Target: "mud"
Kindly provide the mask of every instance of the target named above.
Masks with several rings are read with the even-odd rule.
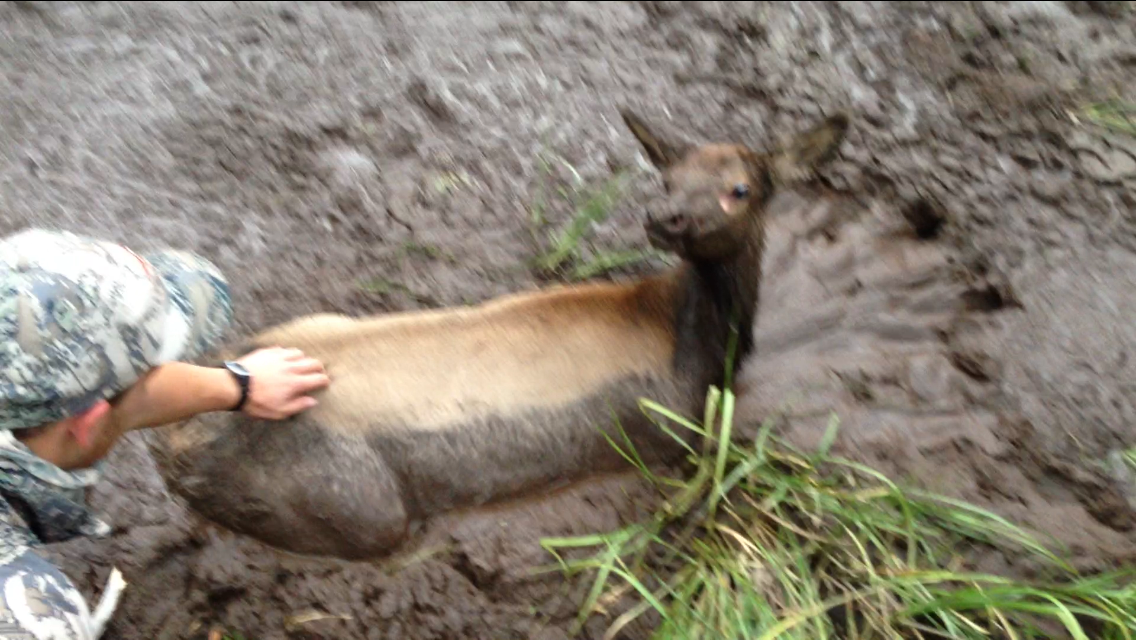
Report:
[[[831,409],[844,420],[837,448],[909,481],[986,506],[1067,543],[1079,566],[1090,570],[1136,559],[1136,483],[1114,453],[1136,444],[1136,285],[1136,140],[1094,127],[1077,113],[1089,100],[1136,99],[1136,16],[1127,2],[821,3],[63,3],[11,2],[0,4],[0,234],[34,224],[66,227],[147,248],[169,243],[196,250],[217,261],[232,278],[241,333],[312,311],[372,312],[470,303],[543,283],[528,265],[548,233],[532,216],[550,185],[604,181],[616,169],[641,167],[636,145],[614,110],[623,103],[690,137],[772,144],[821,114],[845,108],[856,118],[848,142],[816,191],[781,197],[773,219],[755,361],[740,377],[741,417],[752,423],[785,409],[784,431],[803,446],[818,440]],[[549,564],[538,538],[608,530],[643,514],[651,497],[633,477],[602,479],[514,508],[454,516],[436,524],[405,564],[319,562],[287,557],[205,525],[165,493],[141,433],[115,452],[91,500],[116,526],[110,540],[71,542],[50,552],[93,599],[114,564],[131,583],[108,639],[201,638],[214,623],[255,638],[564,638],[581,593],[531,569]],[[639,173],[627,197],[591,233],[598,251],[644,247],[637,202],[660,185],[651,173]],[[546,198],[540,210],[555,230],[572,214],[567,201]],[[990,561],[1006,571],[1029,572],[1012,557]],[[605,622],[598,616],[584,632],[598,636]],[[546,175],[541,153],[558,156]]]

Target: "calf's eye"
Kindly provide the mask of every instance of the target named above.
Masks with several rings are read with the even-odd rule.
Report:
[[[750,192],[748,185],[743,184],[739,184],[733,187],[731,194],[735,199],[745,199],[749,196]]]

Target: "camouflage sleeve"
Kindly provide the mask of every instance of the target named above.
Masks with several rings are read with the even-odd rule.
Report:
[[[88,606],[82,595],[62,572],[32,549],[28,549],[0,566],[0,638],[7,640],[93,640],[89,630],[90,618]]]

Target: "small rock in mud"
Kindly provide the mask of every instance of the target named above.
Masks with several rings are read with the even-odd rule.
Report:
[[[378,174],[378,169],[373,160],[359,150],[346,146],[327,150],[319,156],[321,172],[328,182],[338,187],[348,187],[364,184],[377,178]]]
[[[1104,184],[1118,184],[1129,178],[1136,178],[1136,159],[1121,150],[1106,150],[1099,154],[1081,153],[1081,161],[1082,169],[1093,179]]]
[[[908,384],[911,391],[922,401],[933,404],[952,399],[952,392],[955,385],[955,373],[947,360],[940,355],[913,358],[908,367]]]
[[[422,78],[414,78],[407,87],[407,97],[414,103],[420,106],[435,124],[449,124],[457,121],[457,116],[454,109],[449,102],[437,89],[430,85]]]
[[[1035,171],[1031,179],[1031,192],[1041,200],[1050,204],[1054,204],[1062,200],[1072,180],[1072,176],[1067,172],[1055,173]]]

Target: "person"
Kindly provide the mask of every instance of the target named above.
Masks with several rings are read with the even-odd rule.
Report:
[[[124,584],[116,569],[94,614],[71,581],[36,551],[40,546],[82,536],[104,537],[111,529],[86,504],[85,490],[99,479],[105,457],[126,433],[181,421],[209,411],[241,411],[256,418],[284,419],[317,405],[313,394],[331,384],[322,364],[298,350],[278,347],[260,349],[224,366],[208,367],[189,363],[215,348],[233,321],[229,285],[216,266],[196,254],[170,249],[140,255],[120,244],[67,232],[33,227],[0,240],[0,638],[30,640],[92,640],[99,636]]]

